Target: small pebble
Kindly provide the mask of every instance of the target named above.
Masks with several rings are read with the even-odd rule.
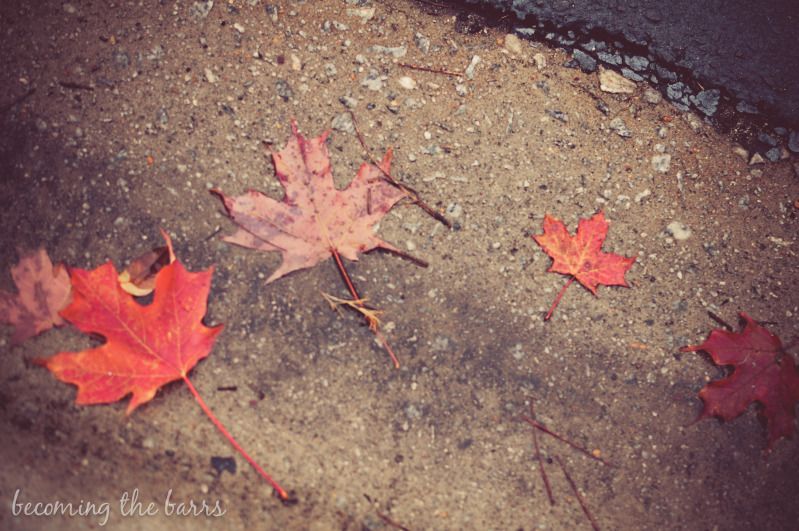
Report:
[[[625,56],[624,59],[625,63],[630,66],[631,69],[639,72],[645,70],[649,65],[649,61],[647,58],[640,56]]]
[[[504,38],[504,48],[515,55],[521,55],[523,52],[522,41],[516,35],[512,34],[506,34]]]
[[[791,131],[789,137],[787,146],[790,151],[794,153],[799,153],[799,131]]]
[[[739,112],[749,114],[758,114],[759,112],[756,106],[744,101],[740,101],[736,106],[736,110]]]
[[[349,96],[343,96],[339,98],[339,102],[349,109],[354,109],[357,107],[358,101],[356,98]]]
[[[686,240],[691,237],[692,232],[686,225],[679,221],[674,220],[666,227],[666,231],[677,241],[682,241]]]
[[[647,88],[643,94],[643,100],[646,102],[654,105],[659,103],[663,99],[659,91],[650,88]]]
[[[418,49],[424,53],[429,53],[430,49],[431,43],[430,39],[426,37],[422,34],[417,32],[414,36],[414,42]]]
[[[734,154],[738,155],[740,157],[745,161],[749,159],[749,153],[746,149],[741,146],[735,146],[732,150]]]
[[[588,73],[596,71],[597,67],[597,61],[591,56],[579,49],[574,49],[572,53],[572,57],[577,63],[582,71]]]
[[[775,147],[768,150],[765,154],[765,158],[772,162],[776,162],[780,160],[782,152],[779,147]]]
[[[276,88],[277,95],[286,102],[293,97],[293,92],[288,82],[282,79],[278,79],[275,84]]]
[[[600,69],[599,80],[600,78],[600,89],[605,92],[620,94],[631,94],[635,92],[637,86],[634,82],[627,79],[612,70]]]
[[[367,22],[375,16],[376,9],[375,5],[370,7],[350,8],[347,9],[347,15],[360,18],[363,23]]]
[[[395,58],[400,58],[405,56],[407,52],[407,46],[389,47],[379,45],[375,45],[368,49],[372,52],[382,54],[389,55]]]
[[[670,167],[671,158],[671,154],[658,154],[652,156],[651,161],[652,168],[657,172],[662,173],[667,173]]]
[[[632,134],[624,121],[621,117],[616,117],[610,121],[609,125],[610,129],[614,131],[618,135],[623,138],[628,138],[632,137]]]
[[[339,131],[351,134],[355,134],[355,127],[351,116],[349,112],[345,112],[340,114],[334,118],[331,125],[333,129]]]
[[[647,188],[635,196],[634,199],[636,203],[641,204],[644,199],[648,198],[651,194],[651,190]]]
[[[475,74],[475,70],[477,66],[481,61],[481,57],[474,55],[471,60],[465,71],[465,76],[470,80],[474,79]]]
[[[403,88],[407,90],[414,90],[417,86],[417,82],[412,78],[407,76],[403,76],[398,79],[398,84]]]
[[[718,108],[720,96],[720,91],[717,89],[713,89],[709,90],[700,91],[696,96],[690,96],[690,101],[703,113],[707,116],[711,116],[715,114]]]
[[[763,143],[769,146],[774,147],[778,145],[777,139],[770,135],[764,132],[758,133],[758,140]]]

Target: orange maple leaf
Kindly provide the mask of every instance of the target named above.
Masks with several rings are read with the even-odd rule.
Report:
[[[71,290],[69,275],[61,264],[54,267],[44,248],[21,256],[19,263],[11,268],[12,277],[19,293],[15,295],[4,291],[0,291],[0,322],[9,323],[15,327],[11,340],[12,344],[17,344],[55,326],[61,326],[65,322],[57,313],[68,304]]]
[[[567,288],[576,279],[596,296],[599,284],[629,287],[624,277],[636,259],[601,251],[609,226],[603,212],[599,212],[589,219],[580,219],[575,237],[570,235],[565,225],[559,220],[547,214],[544,219],[544,234],[534,235],[534,239],[554,261],[547,271],[570,275],[569,279],[557,296],[545,318],[547,321],[551,316]]]
[[[794,430],[796,405],[799,401],[799,376],[793,358],[783,349],[780,338],[761,326],[745,313],[741,312],[740,316],[744,323],[743,331],[737,333],[715,328],[702,344],[682,347],[681,352],[705,351],[718,366],[734,366],[733,372],[726,378],[711,382],[698,393],[705,404],[696,421],[713,416],[729,421],[742,414],[752,402],[758,401],[764,406],[759,414],[768,426],[768,451],[780,437],[791,438]]]
[[[271,282],[293,271],[312,267],[321,261],[338,254],[350,260],[357,260],[359,254],[379,247],[400,253],[398,249],[377,237],[372,227],[407,193],[383,180],[381,169],[366,163],[362,164],[356,176],[344,190],[337,190],[334,184],[326,141],[329,131],[309,140],[298,133],[296,122],[291,121],[292,135],[284,149],[272,154],[277,178],[286,192],[282,203],[254,189],[239,197],[228,197],[217,189],[210,190],[221,198],[231,218],[240,228],[236,233],[223,239],[227,242],[263,251],[277,251],[282,253],[283,261],[266,282]],[[388,174],[392,156],[390,149],[379,166]]]
[[[126,411],[129,415],[139,406],[151,400],[159,388],[172,381],[183,380],[205,413],[231,443],[275,489],[283,500],[287,495],[238,444],[206,405],[189,379],[187,374],[199,361],[209,355],[216,337],[223,330],[223,324],[210,328],[203,325],[213,268],[197,273],[188,272],[180,261],[175,260],[170,237],[162,231],[171,261],[156,274],[154,302],[146,306],[139,305],[131,295],[122,289],[114,263],[109,262],[91,271],[76,269],[70,271],[73,288],[73,301],[60,314],[84,333],[102,335],[107,341],[98,347],[75,353],[63,352],[36,362],[47,367],[57,379],[78,386],[75,403],[79,405],[112,403],[132,394]]]

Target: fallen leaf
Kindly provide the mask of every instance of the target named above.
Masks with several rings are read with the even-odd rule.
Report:
[[[534,235],[534,239],[554,261],[548,271],[571,276],[557,296],[545,319],[550,318],[565,291],[575,278],[596,296],[599,284],[629,287],[624,277],[635,261],[636,257],[630,258],[611,253],[606,253],[601,251],[609,226],[601,210],[588,220],[580,219],[576,236],[571,236],[562,222],[549,215],[544,217],[544,234]]]
[[[172,261],[156,274],[154,301],[146,306],[138,304],[133,297],[122,289],[114,263],[108,262],[93,270],[72,269],[70,273],[73,289],[72,303],[60,313],[64,318],[86,334],[97,334],[105,338],[105,343],[97,347],[74,353],[63,352],[36,362],[47,367],[58,380],[78,386],[75,403],[80,405],[113,403],[131,394],[126,413],[130,414],[138,407],[152,399],[160,387],[175,380],[183,380],[207,416],[231,443],[278,492],[284,501],[289,496],[241,448],[206,405],[189,379],[187,374],[202,359],[208,356],[222,325],[210,328],[203,324],[213,268],[197,273],[188,272],[180,261],[174,260],[170,237],[162,231]]]
[[[148,251],[132,261],[124,271],[120,273],[118,279],[123,290],[132,295],[137,296],[145,296],[150,294],[155,287],[155,280],[157,272],[166,265],[174,261],[174,255],[170,255],[167,246],[160,246]]]
[[[329,131],[309,140],[298,133],[296,122],[291,121],[292,134],[285,148],[272,154],[276,176],[286,192],[282,203],[254,189],[239,197],[228,197],[216,188],[210,191],[221,198],[231,219],[240,227],[236,233],[223,239],[227,242],[262,251],[282,253],[282,263],[266,281],[271,282],[293,271],[312,267],[332,255],[352,297],[352,302],[363,315],[372,331],[389,354],[396,368],[399,362],[379,328],[379,322],[373,310],[365,307],[341,259],[358,260],[358,254],[381,248],[403,255],[402,251],[374,235],[374,226],[397,202],[409,194],[385,180],[383,176],[389,174],[392,151],[387,152],[379,166],[363,163],[356,176],[344,190],[337,190],[334,185],[326,141]]]
[[[210,190],[222,199],[230,217],[241,228],[223,241],[262,251],[274,251],[282,253],[282,264],[266,281],[271,282],[293,271],[311,267],[337,253],[350,260],[358,260],[358,254],[378,248],[402,252],[374,235],[373,226],[406,194],[383,179],[381,169],[366,163],[362,164],[356,176],[345,189],[339,191],[334,186],[326,140],[330,131],[309,140],[298,133],[296,122],[292,121],[292,135],[284,149],[272,154],[277,178],[285,190],[285,198],[280,202],[258,191],[252,190],[238,197],[229,197],[217,189]],[[389,149],[380,165],[385,172],[389,171],[392,153]]]
[[[18,290],[17,294],[0,291],[0,322],[11,324],[15,328],[10,341],[15,345],[55,326],[60,326],[65,323],[58,312],[68,304],[71,290],[69,275],[64,267],[60,264],[54,267],[44,248],[22,255],[19,263],[11,268],[12,279]]]
[[[86,334],[99,334],[107,340],[103,345],[77,353],[60,353],[46,360],[46,365],[58,379],[78,386],[77,404],[113,403],[132,393],[127,413],[152,399],[158,389],[167,383],[184,378],[197,362],[208,355],[222,326],[208,328],[202,324],[213,270],[196,273],[189,273],[178,260],[160,270],[156,277],[155,297],[151,305],[142,306],[120,287],[116,269],[111,261],[91,271],[74,268],[70,272],[73,289],[72,303],[60,313],[64,318]],[[165,234],[170,253],[172,243]]]
[[[733,372],[724,379],[711,382],[700,391],[699,395],[705,404],[697,420],[713,416],[729,421],[742,414],[752,402],[758,401],[764,407],[758,413],[767,426],[769,451],[780,437],[791,438],[794,430],[796,405],[799,400],[799,376],[792,356],[783,349],[780,338],[761,326],[745,313],[741,312],[740,317],[744,323],[743,331],[737,333],[721,329],[714,329],[702,344],[682,347],[681,352],[705,351],[718,366],[733,366]]]

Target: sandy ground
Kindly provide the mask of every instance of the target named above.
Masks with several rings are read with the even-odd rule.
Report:
[[[797,529],[799,445],[784,439],[765,460],[765,435],[753,408],[735,422],[693,421],[702,405],[696,395],[705,383],[724,374],[700,354],[679,354],[679,346],[701,341],[714,326],[708,309],[732,323],[745,310],[787,341],[796,336],[799,296],[795,290],[799,186],[790,160],[751,167],[733,151],[733,142],[694,116],[643,100],[643,84],[630,96],[600,92],[597,75],[563,67],[565,53],[524,42],[518,54],[505,49],[501,27],[468,36],[454,31],[453,13],[403,0],[356,5],[342,1],[274,3],[275,12],[257,1],[216,2],[205,18],[191,10],[193,2],[4,2],[0,8],[1,84],[0,177],[2,186],[0,288],[13,290],[8,268],[18,260],[14,249],[44,246],[55,260],[90,269],[110,259],[120,266],[159,242],[159,226],[172,233],[179,258],[193,271],[215,266],[207,322],[227,325],[212,353],[190,375],[207,402],[249,452],[294,495],[298,503],[285,507],[206,419],[183,384],[168,385],[150,403],[125,418],[124,403],[92,407],[73,406],[75,391],[30,362],[34,357],[87,347],[94,341],[69,328],[51,331],[12,349],[3,330],[0,399],[0,528],[11,529],[172,529],[393,529],[399,524],[409,529],[591,529],[555,459],[561,457],[601,529]],[[313,137],[346,111],[339,98],[347,96],[373,155],[395,148],[395,173],[456,224],[451,231],[409,203],[394,209],[380,225],[379,235],[431,263],[427,269],[379,251],[347,265],[360,289],[384,314],[384,326],[403,366],[396,371],[357,315],[332,312],[319,291],[347,296],[332,260],[264,286],[280,257],[231,247],[218,238],[234,231],[211,187],[236,195],[252,187],[280,197],[263,141],[283,147],[292,117]],[[574,284],[549,323],[542,317],[567,278],[546,271],[551,261],[532,240],[547,212],[564,220],[571,229],[601,208],[612,223],[605,250],[638,258],[627,277],[632,289],[600,287],[598,298]],[[525,413],[534,398],[539,421],[617,465],[608,468],[550,438],[540,440],[557,505],[550,506],[534,457],[530,428],[516,418]],[[49,518],[12,515],[14,494],[20,501],[110,504],[107,522],[99,515]],[[337,183],[349,182],[363,160],[363,150],[342,117],[329,143]],[[170,502],[219,504],[223,517],[168,515]],[[122,515],[119,500],[134,491],[157,515]],[[461,71],[478,55],[473,79],[408,69],[399,62]],[[236,473],[215,470],[211,457],[236,457]],[[609,124],[620,117],[631,136],[623,139]],[[406,48],[399,59],[373,46]],[[402,88],[402,76],[413,78],[415,89]],[[666,230],[675,221],[691,231]]]

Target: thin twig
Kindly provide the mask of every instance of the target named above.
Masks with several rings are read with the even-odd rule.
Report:
[[[402,531],[410,531],[410,529],[394,521],[390,517],[383,513],[377,510],[377,514],[386,524]]]
[[[546,471],[544,467],[543,460],[540,450],[537,433],[537,429],[532,429],[532,435],[536,456],[539,466],[540,471],[545,487],[550,503],[553,507],[555,505],[555,501],[553,495]],[[535,418],[534,406],[531,398],[530,409],[531,418]]]
[[[443,224],[448,228],[453,227],[447,218],[424,202],[417,191],[410,187],[396,180],[384,169],[382,165],[375,160],[367,146],[363,136],[360,131],[355,115],[351,109],[349,111],[357,137],[369,161],[381,171],[385,180],[405,193],[421,208],[435,219]]]
[[[729,331],[733,331],[733,327],[730,325],[720,317],[713,312],[709,310],[708,309],[707,313],[710,318],[725,328]]]
[[[353,299],[352,303],[356,306],[367,322],[371,331],[373,332],[384,348],[388,352],[396,369],[400,367],[399,361],[379,328],[379,321],[373,311],[365,306],[363,300],[358,294],[356,289],[342,261],[337,249],[331,246],[330,250],[334,258],[339,271]]]
[[[593,454],[586,449],[574,443],[562,436],[550,430],[534,419],[526,416],[521,416],[522,420],[543,432],[567,444],[590,458],[595,460],[609,467],[614,467],[614,465]]]
[[[418,266],[423,268],[427,268],[430,264],[426,261],[411,255],[400,250],[395,248],[386,248],[380,247],[379,249],[383,251],[400,257],[408,260],[412,262]]]
[[[210,240],[222,231],[222,230],[221,226],[218,226],[213,232],[204,239],[204,241],[208,241]]]
[[[427,67],[420,65],[405,63],[398,63],[397,62],[398,66],[415,70],[428,72],[441,74],[456,77],[463,77],[464,73],[460,72],[456,72],[437,68]]]
[[[555,458],[559,464],[562,470],[584,513],[590,522],[594,531],[601,531],[597,523],[593,517],[579,492],[575,483],[565,467],[560,457],[556,455]]]
[[[439,3],[430,1],[431,0],[416,0],[424,4],[435,7],[447,9],[451,9],[454,7],[453,6],[446,4]]]

